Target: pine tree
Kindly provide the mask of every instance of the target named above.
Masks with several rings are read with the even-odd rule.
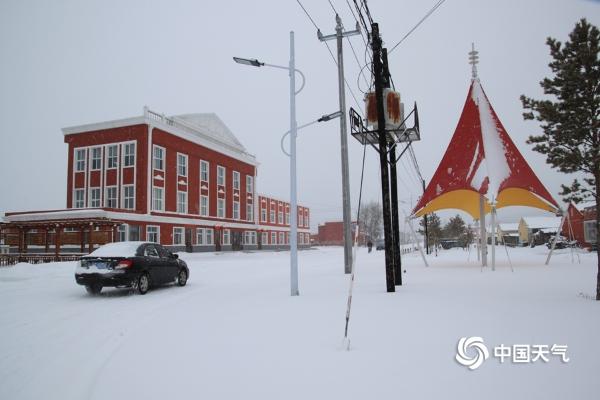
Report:
[[[600,30],[583,19],[577,23],[564,44],[552,38],[546,39],[552,59],[549,65],[553,75],[543,80],[540,84],[548,98],[539,101],[521,95],[522,105],[526,111],[523,115],[526,120],[538,120],[543,131],[542,135],[529,137],[528,144],[534,144],[533,150],[546,155],[547,163],[564,173],[573,173],[580,172],[584,174],[583,183],[576,179],[569,186],[561,185],[563,200],[578,203],[584,200],[596,201],[596,232],[600,234],[600,215],[598,205],[600,188]],[[596,299],[600,301],[600,253],[598,253],[598,266]]]

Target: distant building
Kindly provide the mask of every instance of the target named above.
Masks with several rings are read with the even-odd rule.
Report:
[[[498,235],[499,243],[505,244],[509,246],[521,246],[522,244],[520,239],[519,230],[519,223],[499,223],[498,226]]]
[[[318,226],[318,232],[315,239],[314,244],[326,246],[331,245],[340,246],[344,246],[343,227],[343,221],[332,221],[330,222],[326,222]],[[363,232],[359,232],[358,243],[362,245],[366,242],[366,236]],[[352,222],[352,240],[354,240],[356,226],[356,222]]]
[[[561,221],[561,217],[522,217],[519,223],[519,235],[520,243],[523,245],[541,244],[547,242],[549,238],[555,235],[559,229]]]
[[[0,226],[0,239],[11,246],[11,252],[84,252],[110,241],[143,240],[161,243],[176,251],[203,251],[278,248],[289,246],[290,206],[288,202],[257,194],[256,187],[258,163],[216,114],[191,114],[168,117],[145,108],[142,116],[72,127],[62,129],[68,147],[66,201],[66,210],[8,212]],[[298,205],[298,242],[300,246],[309,246],[310,209]]]
[[[564,237],[576,239],[582,247],[588,248],[597,243],[596,220],[596,207],[595,203],[586,202],[578,205],[571,203],[567,210],[569,220],[564,223],[561,233]]]

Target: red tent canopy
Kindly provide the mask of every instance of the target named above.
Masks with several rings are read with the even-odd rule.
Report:
[[[496,208],[518,205],[534,207],[553,212],[557,211],[558,205],[534,173],[512,141],[492,107],[482,88],[478,78],[473,78],[457,127],[439,166],[421,198],[413,211],[415,217],[442,209],[456,208],[467,212],[478,220],[480,195],[486,196],[485,211],[489,212],[493,203]]]

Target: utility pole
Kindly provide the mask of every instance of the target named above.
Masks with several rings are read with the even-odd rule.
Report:
[[[352,231],[351,226],[352,222],[350,198],[349,169],[348,156],[346,106],[345,101],[345,87],[343,55],[343,38],[349,36],[360,34],[360,29],[357,22],[356,30],[344,32],[341,19],[336,13],[336,33],[331,35],[323,36],[319,29],[317,33],[319,41],[324,41],[336,39],[337,43],[337,57],[338,75],[339,97],[339,108],[341,113],[340,120],[341,152],[342,174],[343,222],[344,252],[344,272],[347,274],[351,273],[352,263]],[[356,229],[359,229],[357,225]]]
[[[390,209],[390,194],[388,170],[387,139],[383,98],[384,81],[382,59],[382,42],[379,32],[378,23],[371,24],[373,63],[373,70],[375,81],[375,91],[377,107],[378,129],[378,138],[380,162],[383,211],[385,253],[386,275],[386,282],[387,292],[395,292],[394,271],[394,263],[392,228]]]
[[[424,214],[423,218],[424,226],[424,246],[426,250],[426,254],[429,254],[428,235],[428,219],[427,214]],[[422,181],[423,190],[425,194],[426,187],[426,184],[424,178]]]
[[[402,285],[402,279],[401,256],[399,241],[399,224],[398,205],[397,182],[396,159],[396,143],[389,143],[388,146],[390,171],[391,191],[391,212],[392,234],[392,249],[394,261],[394,281],[395,285]],[[387,53],[387,49],[383,48],[382,51],[383,70],[384,84],[386,88],[390,88],[390,77]]]

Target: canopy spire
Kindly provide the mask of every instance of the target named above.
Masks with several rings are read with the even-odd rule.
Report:
[[[468,53],[469,55],[469,62],[472,66],[472,80],[474,80],[478,79],[477,69],[476,65],[477,65],[479,61],[478,51],[475,50],[474,43],[472,43],[472,50]]]

